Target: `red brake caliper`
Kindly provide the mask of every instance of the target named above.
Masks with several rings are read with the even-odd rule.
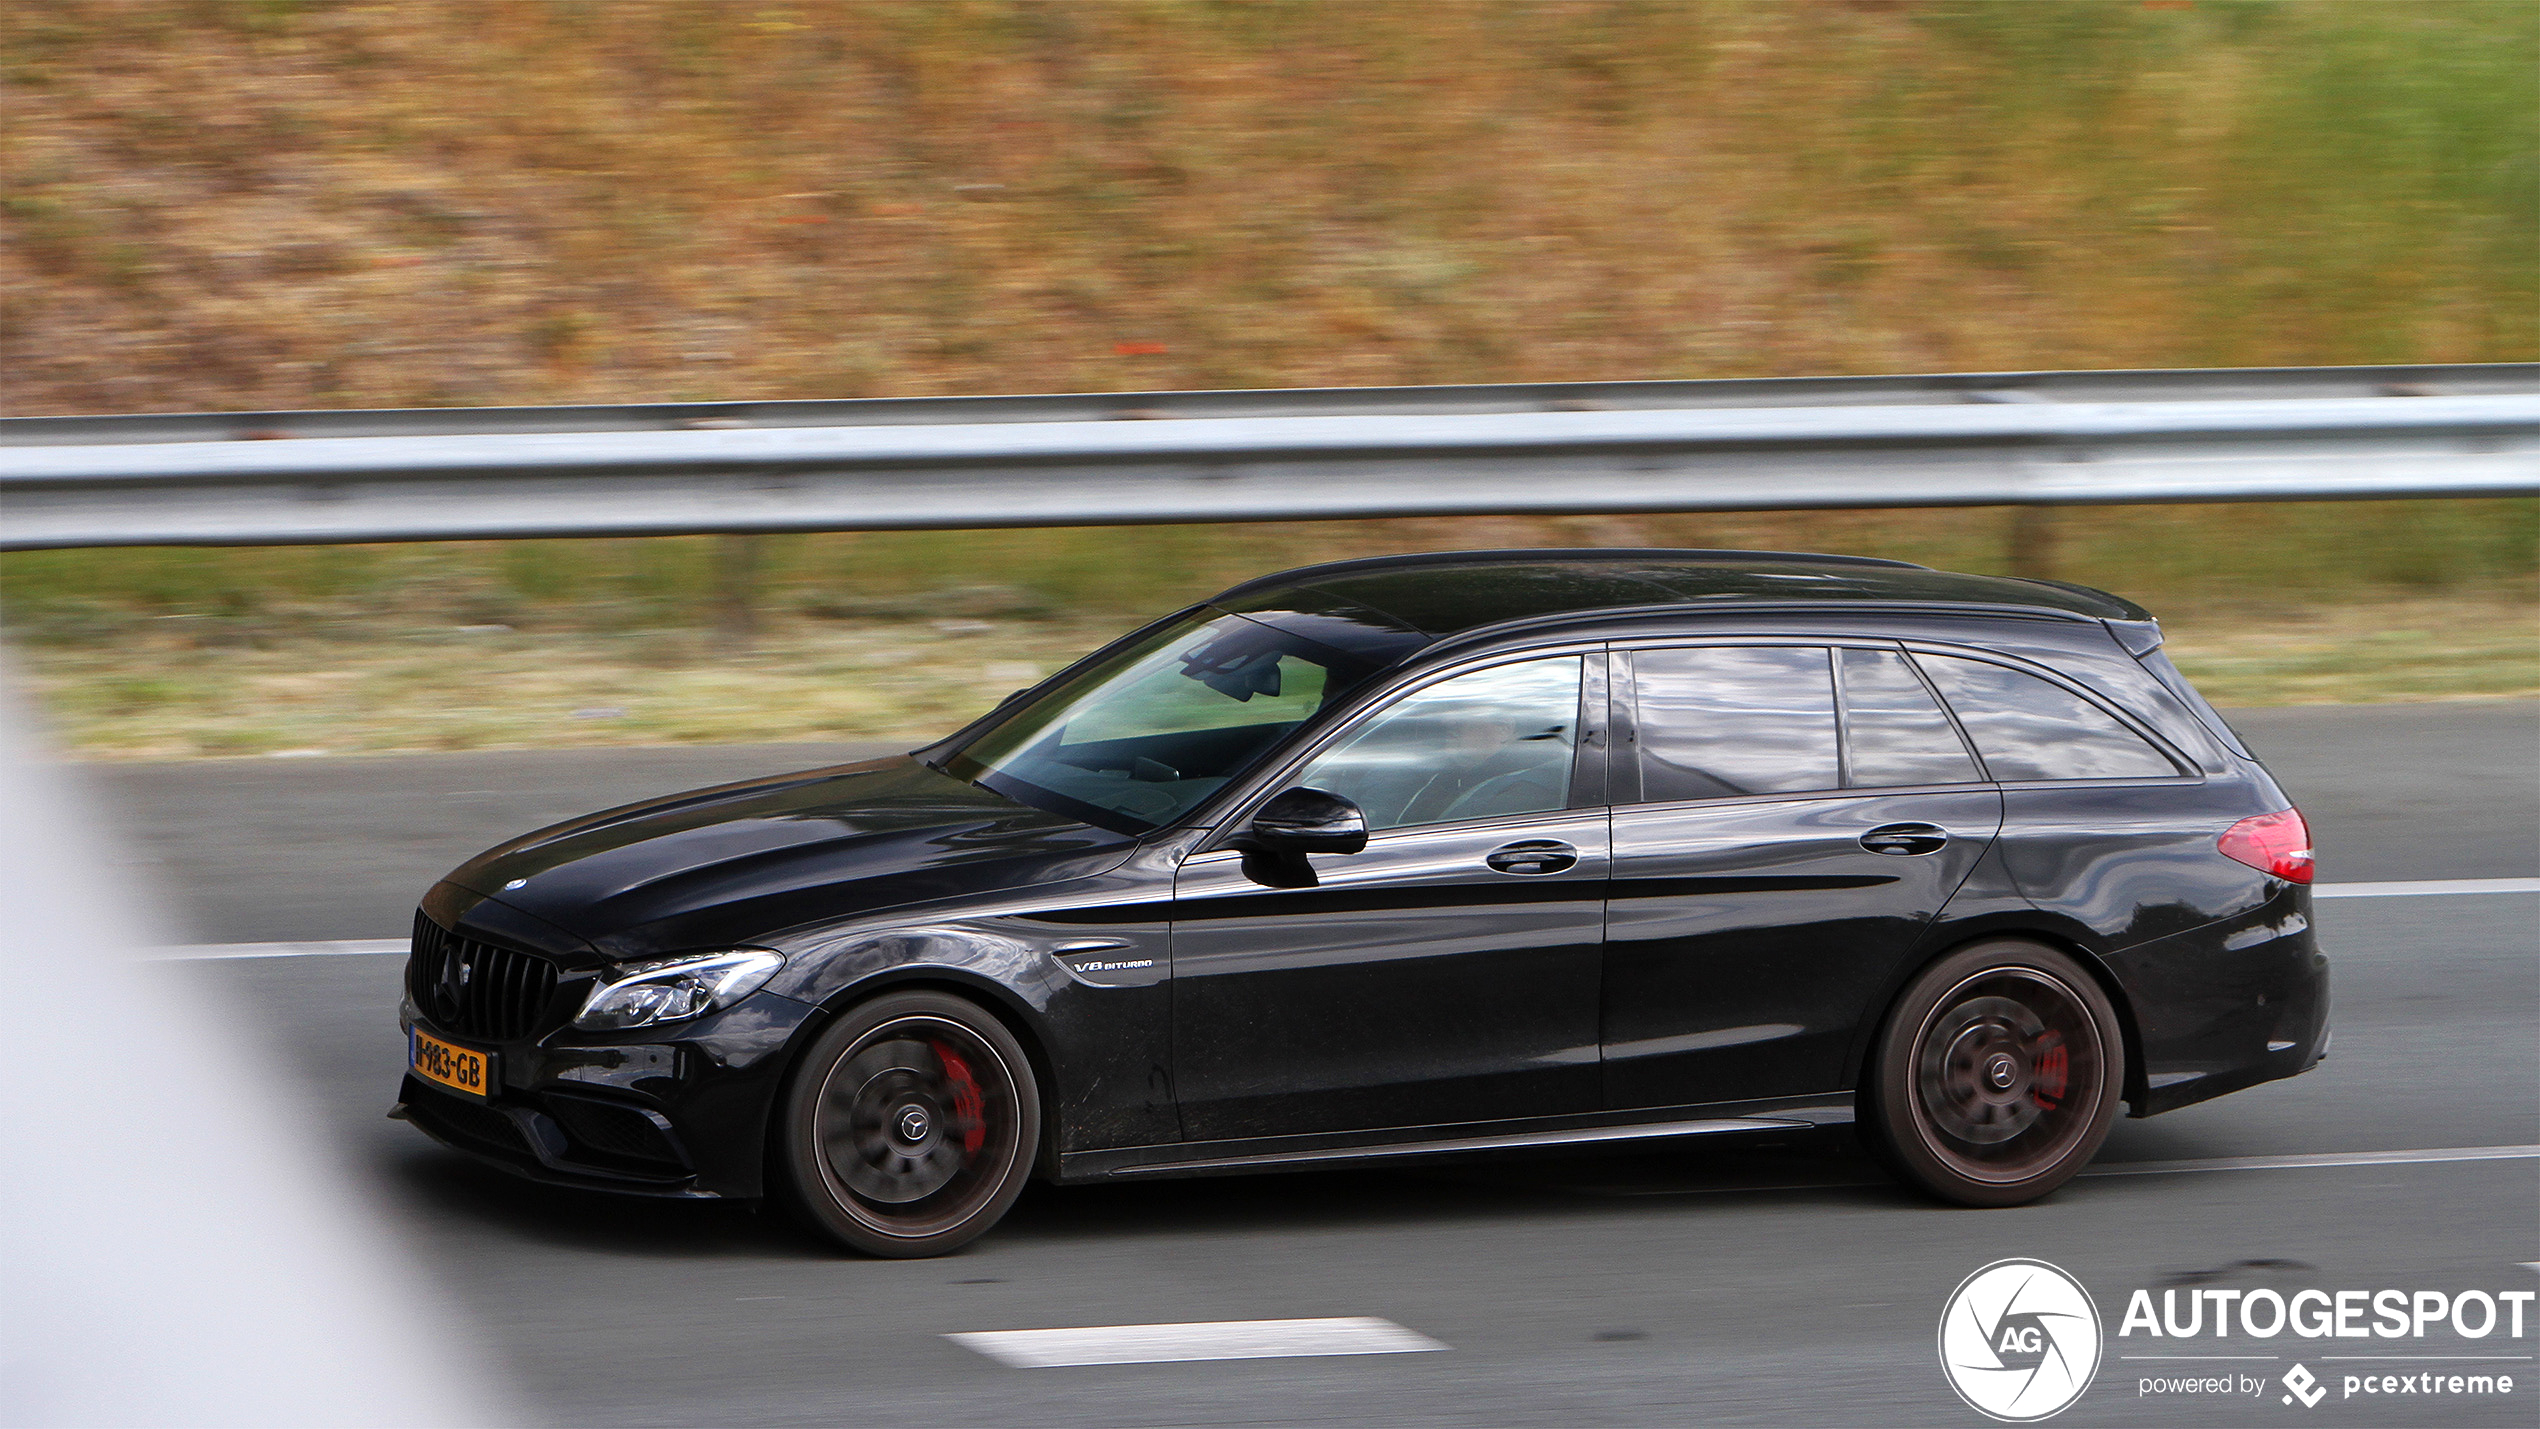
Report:
[[[930,1044],[941,1064],[951,1091],[954,1113],[961,1127],[961,1142],[965,1156],[974,1154],[983,1146],[985,1132],[983,1097],[975,1078],[965,1061],[946,1044],[936,1041]]]
[[[2033,1063],[2032,1100],[2042,1109],[2053,1110],[2066,1093],[2069,1074],[2068,1051],[2058,1036],[2054,1045],[2036,1053]]]

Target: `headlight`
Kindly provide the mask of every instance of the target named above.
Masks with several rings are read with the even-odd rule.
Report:
[[[732,1005],[761,987],[784,964],[782,955],[768,950],[744,949],[727,952],[685,955],[626,964],[593,989],[571,1025],[585,1031],[621,1030],[680,1020]]]

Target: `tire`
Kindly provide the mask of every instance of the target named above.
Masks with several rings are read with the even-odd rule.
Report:
[[[1874,1148],[1901,1178],[1948,1202],[1987,1207],[2023,1204],[2050,1193],[2077,1174],[2103,1144],[2117,1111],[2125,1062],[2122,1028],[2105,993],[2088,973],[2063,952],[2025,940],[1998,938],[1971,944],[1936,961],[1911,981],[1888,1015],[1863,1082],[1863,1129]]]
[[[1039,1091],[1025,1050],[1000,1020],[976,1004],[952,994],[923,990],[889,993],[846,1011],[813,1042],[792,1078],[783,1102],[777,1188],[797,1216],[811,1228],[856,1251],[887,1258],[918,1258],[950,1253],[988,1230],[1008,1211],[1031,1173],[1042,1126]]]

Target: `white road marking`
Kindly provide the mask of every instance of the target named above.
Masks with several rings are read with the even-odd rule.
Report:
[[[174,946],[155,949],[145,955],[149,960],[164,961],[332,956],[406,954],[410,946],[408,938],[392,939],[243,943]]]
[[[1379,1317],[1328,1318],[1180,1323],[955,1333],[945,1337],[1006,1366],[1018,1368],[1443,1351],[1447,1345]]]
[[[2080,1176],[2145,1175],[2213,1171],[2404,1164],[2424,1164],[2540,1158],[2540,1145],[2499,1145],[2474,1147],[2212,1158],[2174,1161],[2120,1162],[2088,1166]]]
[[[2540,878],[2477,879],[2339,883],[2313,886],[2313,898],[2411,897],[2419,896],[2540,893]]]
[[[151,953],[153,960],[188,960],[401,954],[408,950],[407,939],[390,939],[212,944],[165,947]],[[2314,898],[2349,898],[2540,893],[2540,878],[2504,878],[2494,879],[2364,882],[2317,885],[2312,890]]]

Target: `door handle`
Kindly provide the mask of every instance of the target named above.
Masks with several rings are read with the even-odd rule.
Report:
[[[1899,856],[1918,855],[1936,852],[1947,845],[1948,837],[1944,830],[1927,823],[1909,822],[1883,826],[1860,835],[1859,842],[1864,849],[1874,853]]]
[[[1490,868],[1505,873],[1524,875],[1550,874],[1566,870],[1578,864],[1577,850],[1569,844],[1554,840],[1526,840],[1505,845],[1487,855],[1484,861]]]

